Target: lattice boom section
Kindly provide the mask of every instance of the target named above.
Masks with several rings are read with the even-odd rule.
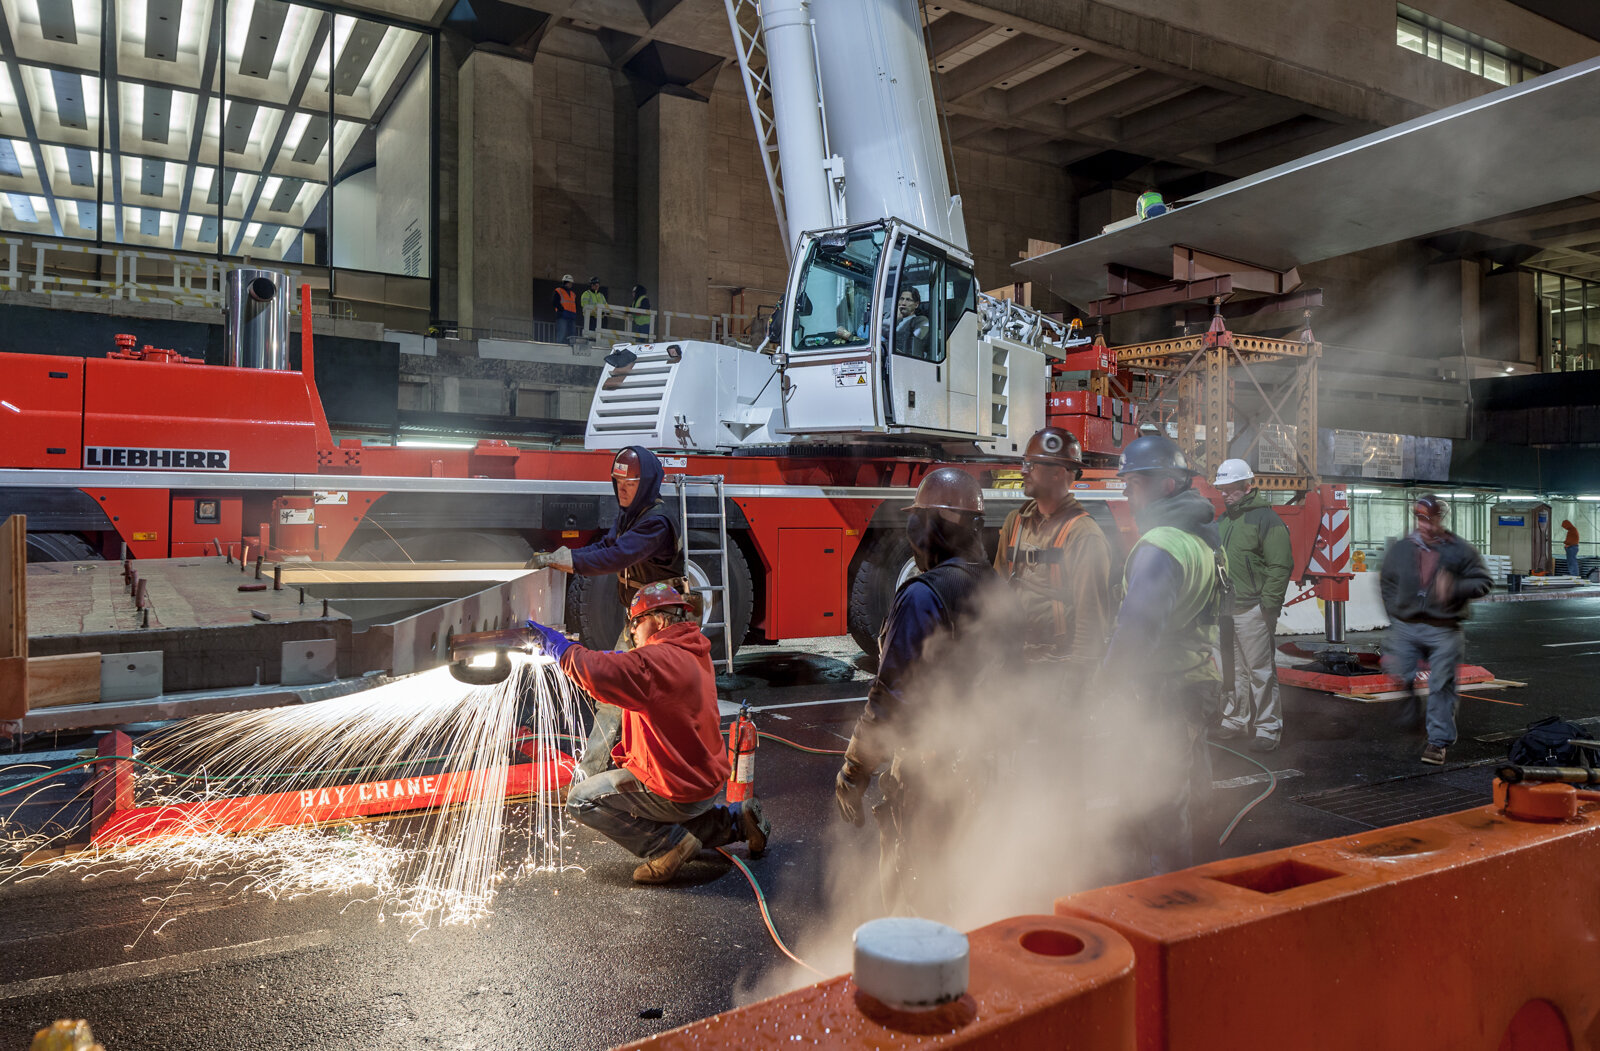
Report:
[[[1203,335],[1114,347],[1119,366],[1157,369],[1179,367],[1195,354],[1207,349]],[[1243,360],[1250,361],[1316,357],[1321,353],[1321,344],[1236,334],[1232,335],[1232,349]]]

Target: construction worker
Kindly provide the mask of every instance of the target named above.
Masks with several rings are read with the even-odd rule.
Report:
[[[1063,687],[1079,683],[1100,664],[1109,625],[1109,585],[1111,550],[1103,531],[1070,491],[1084,468],[1081,443],[1070,431],[1047,426],[1030,437],[1022,459],[1023,490],[1029,501],[1009,514],[1001,529],[994,565],[1000,576],[1011,584],[1022,618],[1024,660],[1062,666],[1052,678]]]
[[[1402,722],[1414,726],[1420,721],[1416,698],[1409,694],[1420,660],[1429,662],[1428,693],[1424,726],[1428,743],[1420,758],[1423,764],[1442,765],[1448,749],[1457,740],[1456,715],[1459,704],[1455,681],[1465,642],[1461,624],[1470,616],[1468,603],[1490,592],[1493,582],[1480,554],[1470,545],[1445,527],[1445,504],[1434,494],[1422,494],[1413,502],[1414,531],[1388,545],[1380,571],[1380,589],[1391,624],[1383,659],[1384,671],[1404,682],[1408,697],[1403,701]]]
[[[878,669],[836,779],[836,802],[843,818],[858,827],[864,822],[863,796],[875,772],[888,763],[878,780],[884,799],[873,810],[880,827],[880,874],[886,906],[893,912],[909,908],[925,913],[938,905],[919,895],[918,869],[935,861],[933,842],[948,825],[949,792],[933,798],[928,790],[935,779],[947,790],[952,782],[973,774],[971,757],[957,756],[948,741],[929,741],[920,735],[935,723],[937,714],[967,704],[983,665],[974,642],[975,625],[985,590],[997,580],[982,548],[983,499],[981,487],[973,475],[946,466],[930,472],[920,484],[905,527],[920,574],[898,587],[881,633]]]
[[[1575,577],[1580,576],[1579,567],[1579,554],[1581,539],[1579,531],[1569,520],[1562,520],[1561,527],[1565,530],[1564,545],[1566,560],[1566,574]]]
[[[1192,866],[1196,859],[1195,813],[1209,797],[1211,776],[1204,731],[1219,707],[1219,673],[1212,654],[1225,577],[1225,561],[1211,503],[1192,488],[1193,475],[1176,443],[1156,433],[1137,438],[1124,449],[1118,473],[1126,485],[1125,494],[1141,535],[1126,559],[1123,599],[1102,667],[1100,694],[1125,698],[1139,739],[1120,751],[1145,767],[1138,773],[1159,799],[1159,805],[1137,823],[1137,833],[1155,873]]]
[[[1240,459],[1227,459],[1219,467],[1214,484],[1224,497],[1225,511],[1217,524],[1227,559],[1233,602],[1233,690],[1222,698],[1222,720],[1214,736],[1224,739],[1250,737],[1251,751],[1267,753],[1278,748],[1282,732],[1282,712],[1276,672],[1275,630],[1293,568],[1291,541],[1286,525],[1254,483],[1255,477],[1249,465]]]
[[[636,336],[648,336],[651,328],[651,319],[648,312],[652,309],[645,286],[636,283],[630,291],[630,309],[636,312],[632,316],[631,326]]]
[[[655,454],[641,446],[629,446],[617,453],[612,464],[611,479],[619,510],[608,532],[596,542],[575,550],[562,546],[551,552],[536,554],[527,565],[533,569],[548,567],[583,576],[617,575],[619,603],[627,610],[641,587],[658,581],[681,582],[684,576],[684,559],[675,521],[659,497],[664,471]],[[604,771],[621,728],[621,711],[602,702],[596,704],[595,719],[579,768],[588,777]],[[631,634],[625,627],[615,646],[620,650],[631,646]]]
[[[620,740],[603,770],[573,786],[566,800],[567,813],[576,821],[599,832],[645,860],[632,873],[636,883],[657,884],[671,881],[684,863],[703,849],[743,841],[754,858],[765,852],[770,827],[755,796],[727,806],[713,802],[731,772],[720,731],[714,669],[709,659],[710,643],[697,624],[688,601],[671,585],[657,582],[641,588],[630,605],[628,628],[634,646],[628,651],[594,651],[569,641],[559,630],[533,623],[545,654],[556,658],[562,671],[594,697],[622,711]]]
[[[564,274],[552,297],[552,306],[555,314],[556,330],[556,343],[570,343],[576,333],[579,319],[579,307],[577,293],[573,286],[573,278],[571,274]]]
[[[591,332],[598,332],[603,326],[603,320],[608,304],[607,298],[601,287],[601,280],[597,275],[590,279],[587,289],[581,294],[580,302],[583,318],[584,333],[587,338]]]

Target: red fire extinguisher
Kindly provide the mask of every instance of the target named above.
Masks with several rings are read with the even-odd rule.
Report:
[[[728,757],[731,769],[725,797],[729,803],[744,801],[752,795],[758,733],[755,725],[749,714],[748,700],[741,704],[740,714],[728,734]]]

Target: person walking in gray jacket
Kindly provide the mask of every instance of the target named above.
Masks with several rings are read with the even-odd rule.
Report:
[[[1409,689],[1416,676],[1419,661],[1426,660],[1430,667],[1425,721],[1428,743],[1420,758],[1423,763],[1440,766],[1445,760],[1446,749],[1457,741],[1456,716],[1460,701],[1456,688],[1457,669],[1463,650],[1462,622],[1470,616],[1469,602],[1488,593],[1493,583],[1482,558],[1474,548],[1444,526],[1445,508],[1439,497],[1424,493],[1413,502],[1415,531],[1388,545],[1380,575],[1381,594],[1392,624],[1383,661],[1385,672],[1401,680]],[[1417,700],[1413,697],[1402,702],[1415,720]]]

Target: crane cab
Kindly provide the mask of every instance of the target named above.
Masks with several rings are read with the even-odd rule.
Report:
[[[783,430],[796,434],[846,433],[915,436],[921,438],[967,440],[992,436],[992,415],[982,394],[992,394],[991,376],[983,374],[978,295],[971,257],[959,248],[897,219],[803,234],[786,296],[777,356],[784,377]]]

